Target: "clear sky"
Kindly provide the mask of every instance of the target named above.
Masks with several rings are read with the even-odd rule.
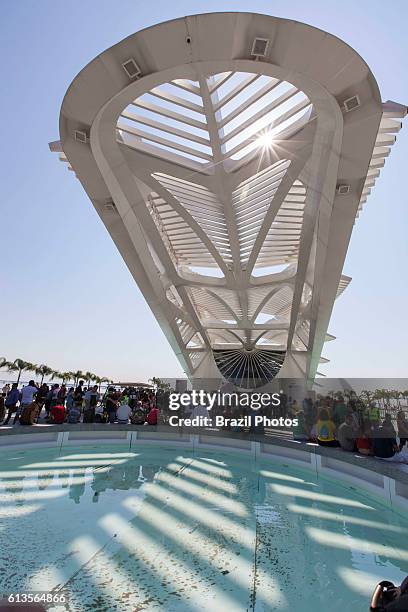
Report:
[[[48,149],[48,141],[59,140],[58,121],[61,102],[67,88],[80,69],[102,51],[141,28],[187,14],[216,11],[252,11],[303,21],[341,37],[362,55],[376,76],[383,99],[408,104],[408,3],[404,0],[341,0],[294,0],[276,1],[254,0],[188,0],[143,2],[135,0],[36,0],[2,0],[0,7],[0,42],[2,89],[0,105],[2,119],[0,161],[1,182],[0,337],[0,355],[12,360],[18,357],[62,370],[84,369],[114,378],[130,380],[182,375],[182,371],[167,342],[109,236],[76,178]],[[407,377],[408,245],[408,207],[406,185],[408,151],[408,119],[357,224],[352,237],[344,273],[353,277],[352,283],[336,303],[329,330],[338,340],[326,344],[323,354],[332,361],[320,370],[330,377]]]

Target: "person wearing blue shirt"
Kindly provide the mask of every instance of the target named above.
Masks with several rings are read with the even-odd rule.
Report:
[[[7,417],[3,424],[7,425],[12,415],[17,409],[17,404],[20,399],[20,392],[18,391],[18,387],[17,383],[13,383],[11,389],[7,394],[5,402],[5,406],[8,410]]]

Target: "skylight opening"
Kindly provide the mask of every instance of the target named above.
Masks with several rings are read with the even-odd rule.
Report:
[[[212,150],[210,146],[204,145],[200,143],[195,142],[186,138],[175,135],[165,132],[159,128],[155,128],[150,126],[140,125],[140,128],[144,133],[154,135],[179,144],[188,147],[193,148],[208,155],[212,155]],[[125,118],[121,124],[121,129],[124,130],[126,125],[132,128],[140,129],[134,122],[128,121],[127,122]],[[142,140],[149,140],[148,138]]]
[[[269,338],[262,338],[255,344],[257,345],[278,346],[282,346],[283,343],[278,343],[268,339]]]
[[[299,113],[296,114],[279,124],[279,119],[298,104],[303,101],[307,102],[306,96],[301,91],[288,101],[280,105],[276,108],[262,116],[238,134],[225,143],[225,149],[229,151],[249,138],[256,136],[259,131],[264,130],[268,135],[271,144],[273,145],[273,137],[291,124],[295,122],[298,117]],[[259,143],[259,138],[262,138],[263,134],[261,136],[257,136],[255,142],[256,147],[263,146],[263,142]],[[304,113],[304,109],[300,112]]]
[[[224,278],[224,275],[222,271],[219,267],[212,267],[194,266],[190,266],[188,267],[191,272],[205,276],[220,278]]]
[[[179,98],[182,98],[195,104],[202,105],[202,97],[198,94],[176,86],[171,82],[169,83],[165,83],[159,86],[159,88]]]
[[[277,137],[283,132],[292,126],[293,126],[300,120],[304,117],[307,121],[310,116],[312,108],[310,104],[306,109],[301,110],[297,113],[293,115],[288,119],[280,124],[274,131],[274,136]]]
[[[217,90],[213,95],[213,103],[217,105],[218,101],[221,105],[221,116],[224,118],[233,110],[248,103],[249,99],[254,95],[260,92],[263,88],[269,84],[272,87],[279,82],[277,79],[263,75],[260,76],[245,86],[240,92],[235,95],[232,100],[224,105],[223,106],[221,97],[216,95],[220,93]],[[251,73],[246,73],[240,82],[243,82],[257,75],[251,75]],[[226,107],[227,111],[224,110]]]
[[[239,114],[230,121],[228,121],[224,127],[224,132],[226,136],[234,129],[248,119],[274,101],[284,94],[288,93],[292,88],[296,94],[296,89],[290,84],[286,82],[282,82],[269,92],[265,94],[258,100],[242,110]],[[228,119],[228,116],[240,106],[237,102],[236,97],[221,108],[221,114],[223,118]]]
[[[277,317],[273,315],[262,312],[260,312],[256,318],[254,322],[256,324],[263,324],[269,322],[273,320],[276,320]]]
[[[179,120],[166,117],[146,108],[136,107],[133,103],[126,108],[124,112],[128,112],[139,117],[154,121],[176,129],[181,129],[199,137],[208,139],[209,135],[207,130],[193,126],[183,122],[182,119]],[[133,121],[130,125],[138,123]]]
[[[140,144],[142,143],[150,146],[154,149],[155,148],[168,152],[181,158],[186,158],[197,163],[202,164],[209,164],[208,160],[207,160],[186,152],[178,150],[169,146],[160,144],[161,143],[152,142],[146,139],[142,139],[122,131],[121,132],[122,137],[124,143],[131,147],[140,148]]]
[[[204,110],[201,112],[195,111],[177,104],[157,97],[153,95],[149,92],[147,92],[140,97],[139,100],[152,104],[179,114],[183,114],[187,117],[200,121],[205,121],[204,114]]]
[[[285,263],[283,264],[273,265],[265,267],[256,267],[252,272],[252,276],[256,277],[260,277],[279,273],[287,269],[289,264]]]
[[[249,76],[250,76],[250,73],[240,72],[235,72],[221,85],[220,85],[212,95],[212,100],[215,105],[219,101],[221,101],[226,96],[237,86]],[[210,88],[211,86],[211,76],[209,80]]]

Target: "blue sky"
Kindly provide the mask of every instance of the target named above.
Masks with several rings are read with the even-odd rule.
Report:
[[[2,132],[0,163],[2,181],[0,286],[2,294],[0,324],[0,354],[11,360],[18,357],[64,370],[81,369],[120,379],[146,379],[152,376],[173,377],[183,373],[161,331],[78,181],[48,150],[48,141],[57,140],[60,103],[68,86],[80,69],[100,52],[141,28],[187,14],[216,11],[252,11],[303,21],[337,35],[356,49],[369,64],[378,82],[383,99],[408,104],[408,46],[405,28],[399,25],[407,22],[408,6],[405,0],[381,1],[262,1],[168,1],[141,2],[126,0],[73,0],[67,4],[53,0],[3,0],[1,4],[0,44],[3,92],[0,101]],[[328,331],[338,338],[325,346],[323,354],[332,361],[320,370],[330,377],[407,377],[407,303],[408,220],[405,181],[408,152],[408,119],[353,233],[344,273],[354,278],[350,286],[337,302]]]

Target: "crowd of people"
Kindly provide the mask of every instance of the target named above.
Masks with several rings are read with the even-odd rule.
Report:
[[[56,383],[51,385],[45,383],[38,385],[31,379],[28,384],[19,389],[17,383],[7,384],[3,387],[0,397],[0,423],[7,426],[13,418],[13,424],[30,425],[37,423],[42,419],[49,423],[55,424],[70,423],[114,423],[125,424],[132,423],[136,425],[158,425],[159,411],[156,404],[156,393],[150,389],[131,387],[120,389],[110,386],[101,394],[97,386],[84,387],[84,381],[80,381],[76,387],[68,388],[63,384]]]
[[[226,417],[240,417],[250,414],[254,416],[261,413],[268,417],[297,419],[297,425],[292,427],[293,439],[299,442],[308,442],[328,447],[337,447],[349,452],[356,452],[360,454],[374,456],[388,461],[408,463],[408,422],[406,414],[402,409],[390,411],[381,417],[381,411],[378,405],[373,402],[366,404],[357,399],[346,400],[342,395],[336,398],[329,396],[316,398],[306,397],[301,403],[283,393],[280,396],[280,404],[274,408],[258,411],[229,408],[219,411]],[[262,435],[265,429],[262,424],[257,426],[252,424],[248,431]],[[224,429],[242,432],[244,428],[226,426]]]
[[[64,384],[36,384],[32,380],[19,390],[17,383],[4,385],[0,398],[0,423],[7,426],[12,419],[13,424],[32,425],[42,420],[53,424],[72,423],[110,423],[142,425],[157,425],[159,420],[158,394],[151,389],[131,387],[120,389],[110,386],[101,394],[97,386],[85,387],[81,380],[76,387],[69,388]],[[296,417],[298,423],[293,429],[293,440],[314,442],[322,446],[339,447],[346,451],[374,456],[389,461],[408,463],[408,421],[404,410],[398,411],[394,420],[389,412],[381,418],[381,411],[376,403],[364,404],[356,400],[345,400],[342,396],[334,398],[330,396],[314,399],[306,396],[300,405],[296,400],[281,393],[281,403],[270,416]],[[163,401],[161,422],[166,422],[166,407]],[[232,407],[223,411],[228,417],[237,412]],[[263,433],[263,427],[250,427],[252,433]],[[203,405],[202,414],[208,410]],[[213,412],[221,412],[215,407]]]
[[[293,432],[295,440],[315,442],[322,446],[339,447],[348,452],[357,452],[363,455],[371,455],[388,461],[408,463],[408,422],[405,412],[401,410],[397,410],[394,421],[389,411],[382,419],[380,409],[374,402],[367,405],[352,400],[347,403],[342,396],[336,399],[325,397],[315,402],[310,398],[305,398],[301,407],[291,405],[290,410],[298,417],[298,425]]]

